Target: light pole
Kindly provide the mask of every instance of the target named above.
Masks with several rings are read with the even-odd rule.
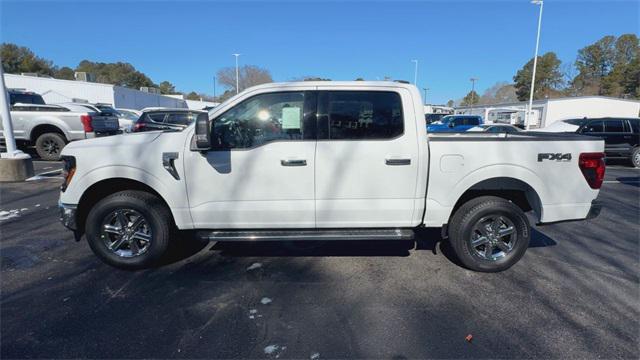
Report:
[[[525,121],[526,129],[529,130],[530,126],[530,118],[532,111],[532,105],[534,93],[535,85],[535,81],[537,65],[537,59],[538,55],[541,25],[543,10],[543,0],[532,0],[531,3],[540,6],[539,13],[538,25],[537,30],[536,42],[532,75],[529,102],[526,113],[525,117]]]
[[[415,63],[414,78],[414,85],[417,86],[418,68],[418,60],[414,59],[415,60],[410,60]]]
[[[213,79],[213,100],[216,101],[216,76],[214,76]]]
[[[431,89],[427,88],[423,88],[424,94],[423,101],[424,99],[424,103],[426,106],[427,102],[426,99],[427,95],[427,91]]]
[[[239,91],[239,74],[238,61],[238,57],[242,54],[236,53],[231,55],[235,56],[235,59],[236,77],[236,92],[238,95]]]
[[[470,114],[472,114],[475,97],[475,83],[480,79],[472,77],[470,80],[472,82],[471,99],[471,103]]]
[[[0,114],[2,117],[2,123],[4,131],[3,134],[4,134],[7,151],[6,155],[1,157],[13,158],[19,153],[17,149],[13,131],[13,127],[11,119],[10,108],[10,102],[7,100],[8,94],[5,86],[3,69],[0,63]]]

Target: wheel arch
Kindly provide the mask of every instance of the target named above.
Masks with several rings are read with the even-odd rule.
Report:
[[[520,179],[506,176],[499,176],[482,180],[467,188],[459,197],[452,209],[450,219],[458,208],[470,200],[482,196],[496,196],[512,202],[522,209],[525,212],[533,210],[538,220],[542,217],[542,201],[539,192],[532,186],[528,183]]]
[[[40,135],[47,133],[57,133],[63,136],[66,142],[69,142],[69,137],[65,130],[56,125],[48,123],[44,123],[46,124],[41,124],[37,125],[31,129],[29,135],[29,140],[34,143]]]
[[[93,184],[86,189],[81,196],[77,206],[76,221],[78,227],[78,231],[83,234],[85,230],[85,223],[88,215],[92,207],[101,200],[110,195],[121,191],[130,190],[136,190],[149,193],[157,197],[169,210],[172,215],[172,220],[175,225],[175,217],[168,203],[164,197],[150,186],[134,179],[119,177],[114,178],[110,178],[99,181]]]

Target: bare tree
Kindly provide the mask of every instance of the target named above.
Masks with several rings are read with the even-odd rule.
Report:
[[[270,72],[268,70],[252,65],[246,65],[239,68],[239,90],[241,91],[249,87],[261,84],[273,82]],[[235,67],[227,67],[219,70],[217,73],[217,79],[220,84],[229,88],[235,90],[236,86],[236,74]]]

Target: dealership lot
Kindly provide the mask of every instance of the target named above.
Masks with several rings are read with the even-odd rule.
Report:
[[[587,222],[561,223],[536,227],[526,256],[510,270],[495,274],[473,273],[454,264],[437,231],[423,232],[417,245],[412,242],[333,242],[310,248],[280,243],[196,243],[183,236],[186,246],[161,268],[135,272],[120,271],[103,264],[92,254],[85,240],[79,243],[58,222],[59,163],[35,161],[36,172],[41,175],[26,183],[2,184],[0,194],[2,200],[1,235],[2,277],[0,341],[3,358],[32,357],[65,357],[304,358],[363,358],[576,357],[639,357],[640,309],[639,267],[640,171],[620,164],[609,165],[600,198],[605,206],[599,218]]]

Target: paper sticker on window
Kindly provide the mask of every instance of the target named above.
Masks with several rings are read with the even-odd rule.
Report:
[[[288,107],[286,108],[282,108],[282,129],[301,129],[301,108],[297,107]]]

